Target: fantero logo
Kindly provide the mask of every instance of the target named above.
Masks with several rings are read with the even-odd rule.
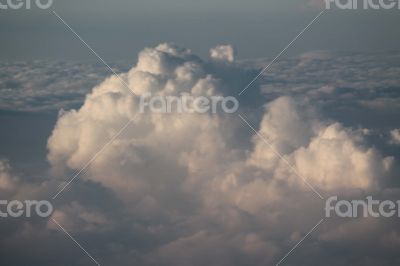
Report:
[[[362,9],[366,10],[371,9],[377,10],[382,9],[386,10],[391,9],[400,9],[400,1],[398,0],[325,0],[326,4],[326,9],[330,9],[334,7],[339,8],[337,9],[356,10]]]
[[[44,200],[40,201],[32,200],[27,200],[23,201],[15,200],[10,201],[6,200],[0,200],[0,218],[6,218],[10,217],[15,218],[24,217],[29,218],[35,215],[44,218],[49,217],[53,212],[53,208],[52,204],[48,201]]]
[[[375,200],[372,196],[368,196],[365,200],[338,200],[338,196],[333,196],[327,199],[325,207],[326,217],[331,217],[333,212],[337,217],[346,218],[372,217],[376,218],[383,217],[387,218],[394,217],[400,217],[400,200],[396,201],[396,202],[388,200],[381,201],[379,200]]]
[[[49,9],[53,4],[53,0],[0,0],[0,9],[4,10],[11,9],[17,10],[18,9],[31,9],[35,7],[41,9]]]

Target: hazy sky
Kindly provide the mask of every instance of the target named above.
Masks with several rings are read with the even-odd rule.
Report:
[[[56,1],[51,10],[0,10],[0,59],[45,59],[90,60],[94,58],[88,51],[50,11],[55,10],[97,51],[108,60],[126,59],[129,54],[133,57],[145,46],[152,46],[165,41],[172,41],[186,47],[190,47],[198,54],[205,55],[210,47],[220,43],[230,43],[240,50],[239,58],[271,57],[275,55],[317,15],[321,8],[309,3],[316,1],[304,0],[291,1],[287,0],[250,0],[246,1],[232,0],[205,0],[201,1],[187,0],[117,0],[113,1],[99,0],[71,0],[67,1]],[[311,50],[325,50],[344,51],[395,50],[399,47],[400,39],[396,25],[400,23],[399,10],[358,11],[330,10],[319,19],[301,39],[290,49],[289,55]]]

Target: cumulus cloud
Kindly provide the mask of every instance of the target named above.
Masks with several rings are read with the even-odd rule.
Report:
[[[9,191],[15,189],[16,184],[17,182],[16,178],[11,176],[10,172],[10,168],[9,164],[7,160],[2,159],[1,161],[0,159],[0,189],[4,191]]]
[[[247,71],[240,72],[235,64],[220,66],[219,71],[212,71],[219,67],[213,63],[214,58],[209,62],[203,61],[188,50],[168,44],[162,44],[154,48],[146,48],[139,55],[137,65],[121,76],[137,96],[131,94],[116,77],[111,77],[93,89],[80,109],[62,113],[48,142],[49,160],[56,172],[68,169],[79,170],[128,120],[138,115],[136,119],[126,131],[103,151],[89,167],[83,178],[95,182],[112,191],[122,202],[129,216],[128,220],[139,217],[158,221],[161,226],[150,229],[146,223],[138,223],[147,230],[143,231],[157,239],[168,229],[167,242],[160,247],[152,246],[150,258],[142,257],[148,263],[164,261],[177,265],[186,265],[188,261],[200,266],[203,256],[210,248],[215,249],[228,241],[228,247],[206,260],[212,264],[233,264],[229,254],[237,250],[241,257],[253,256],[256,261],[262,262],[271,261],[279,249],[268,240],[258,237],[251,231],[230,232],[215,228],[202,228],[204,222],[216,220],[218,227],[225,226],[232,228],[248,227],[243,222],[242,212],[255,215],[279,197],[274,182],[260,175],[242,181],[240,175],[250,171],[240,162],[245,153],[233,147],[233,130],[239,124],[230,122],[232,118],[220,115],[138,113],[139,96],[149,92],[158,95],[179,95],[183,93],[208,96],[225,94],[229,90],[239,92],[240,85],[231,88],[223,77],[232,76],[229,72],[247,77]],[[102,227],[105,220],[100,214],[90,212],[83,206],[74,204],[53,214],[76,230],[91,230],[97,226]],[[176,251],[188,246],[193,240],[196,244],[182,257],[176,255]],[[185,232],[178,229],[177,221],[183,220],[189,231]]]
[[[115,141],[92,165],[92,170],[100,172],[92,177],[107,187],[111,186],[117,190],[124,190],[128,195],[134,190],[141,194],[159,185],[152,175],[158,175],[158,169],[148,172],[147,160],[155,160],[159,166],[163,165],[165,177],[161,180],[167,187],[172,180],[186,182],[185,176],[187,171],[199,171],[205,163],[217,158],[210,153],[208,159],[202,158],[203,154],[210,152],[209,147],[224,149],[221,143],[223,138],[219,129],[218,117],[187,115],[178,116],[168,115],[140,114],[122,137]],[[61,115],[49,141],[49,159],[53,166],[65,166],[75,169],[82,167],[99,147],[99,143],[104,143],[124,125],[128,119],[132,119],[138,112],[139,99],[131,94],[116,77],[111,77],[95,88],[87,98],[80,110],[67,112]],[[146,92],[150,92],[159,95],[181,95],[185,93],[196,95],[210,96],[218,93],[216,87],[220,87],[218,77],[206,73],[205,64],[188,50],[165,44],[152,49],[148,47],[139,54],[138,65],[122,76],[133,91],[139,96]],[[113,169],[114,160],[119,161],[120,169]],[[188,169],[183,165],[189,165]],[[110,157],[115,159],[110,161]]]
[[[162,96],[192,95],[197,96],[230,95],[239,93],[257,71],[251,71],[235,61],[232,46],[221,46],[211,49],[209,60],[201,59],[189,50],[172,44],[161,44],[153,48],[146,48],[139,53],[137,64],[120,75],[129,88],[117,77],[111,76],[96,86],[89,92],[80,108],[60,112],[57,122],[48,141],[48,159],[52,169],[52,178],[37,186],[26,186],[17,194],[36,195],[50,192],[52,186],[47,183],[68,180],[70,173],[81,170],[90,161],[92,162],[62,195],[53,217],[84,241],[88,249],[102,262],[115,265],[255,265],[276,264],[321,218],[323,208],[320,199],[314,195],[299,176],[303,177],[325,196],[344,193],[348,196],[360,197],[380,190],[395,169],[396,160],[368,142],[368,129],[357,125],[353,127],[326,117],[314,100],[320,100],[337,93],[337,87],[330,84],[309,89],[303,96],[294,88],[285,96],[264,86],[264,94],[268,98],[256,97],[266,103],[261,110],[242,102],[240,112],[254,125],[257,135],[235,114],[188,114],[139,112],[140,96],[149,93]],[[355,220],[350,223],[328,223],[317,230],[305,242],[296,259],[287,263],[318,265],[327,261],[332,265],[347,265],[342,261],[352,261],[354,265],[365,265],[365,259],[355,259],[349,250],[343,252],[343,259],[331,253],[329,247],[336,247],[337,243],[364,243],[366,236],[361,229],[383,232],[384,225],[380,222],[365,220]],[[324,53],[318,52],[295,60],[282,75],[315,68],[331,58]],[[384,237],[374,234],[382,247],[398,243],[398,230],[394,228]],[[53,242],[57,228],[54,224],[47,222],[36,226],[44,233],[39,236]],[[0,165],[0,184],[12,182],[7,165]],[[102,149],[129,120],[135,119],[117,138]],[[85,265],[85,261],[74,256],[65,260],[75,265]],[[16,242],[27,239],[12,234],[8,240]],[[392,197],[399,195],[398,191],[393,191]]]
[[[220,45],[210,50],[210,57],[215,60],[221,61],[232,62],[235,60],[235,53],[236,53],[234,49],[231,45]]]
[[[261,123],[260,134],[270,141],[273,149],[269,148],[260,137],[255,138],[255,149],[250,161],[254,164],[272,171],[276,171],[276,176],[286,179],[290,174],[280,168],[288,168],[276,154],[276,152],[286,157],[299,172],[300,176],[305,177],[317,187],[328,190],[348,188],[367,189],[380,178],[388,174],[394,159],[390,157],[383,157],[376,149],[363,147],[363,131],[360,132],[345,128],[339,123],[321,121],[312,108],[300,106],[289,97],[281,97],[270,103],[267,107],[267,111]]]
[[[400,143],[400,129],[395,129],[391,131],[390,132],[390,136],[391,138],[390,143],[392,144],[399,145]]]

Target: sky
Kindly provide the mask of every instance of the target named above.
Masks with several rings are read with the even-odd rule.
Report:
[[[117,0],[112,2],[104,0],[72,0],[68,1],[55,1],[50,10],[8,10],[0,16],[0,32],[2,39],[0,46],[0,59],[52,59],[75,60],[96,60],[66,28],[58,20],[51,11],[55,10],[90,44],[107,60],[126,60],[126,55],[131,54],[132,60],[143,47],[156,45],[164,41],[175,42],[192,49],[198,54],[203,56],[207,54],[208,48],[221,43],[231,43],[240,50],[239,58],[272,57],[312,20],[321,9],[321,4],[314,4],[319,1],[301,0],[296,1],[282,0],[251,0],[247,1],[231,0],[204,1],[186,0],[151,0],[141,1]],[[400,21],[397,10],[373,10],[349,11],[331,9],[288,53],[293,55],[311,50],[356,51],[387,50],[397,50],[400,39],[396,26]]]
[[[263,265],[392,266],[400,264],[400,213],[393,217],[345,217],[327,215],[326,208],[332,197],[347,201],[373,199],[394,202],[400,200],[400,89],[399,10],[327,10],[305,31],[287,46],[324,8],[319,1],[159,0],[136,1],[70,0],[55,2],[51,10],[0,10],[0,211],[0,264],[10,266],[35,265],[51,266],[124,265],[154,266],[226,266]],[[178,107],[160,112],[150,101],[185,97],[200,99],[232,99],[238,103],[236,110],[228,112],[218,104],[215,112],[180,112]],[[4,213],[12,213],[3,202],[45,199],[53,208],[49,215],[41,217],[36,210],[31,217],[3,217]],[[64,21],[82,37],[80,41],[60,19]]]

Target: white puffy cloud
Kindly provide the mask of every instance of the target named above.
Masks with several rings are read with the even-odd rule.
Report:
[[[400,129],[392,129],[394,130],[390,131],[390,138],[391,136],[390,143],[392,144],[399,145],[400,143]]]
[[[210,50],[210,57],[215,60],[220,61],[233,62],[235,59],[235,52],[234,48],[230,45],[220,45]]]
[[[230,244],[222,253],[229,254],[239,249],[241,256],[257,257],[259,262],[271,261],[280,249],[268,240],[249,231],[248,226],[244,220],[243,213],[254,215],[264,210],[280,197],[278,186],[261,173],[255,173],[244,180],[241,175],[253,172],[242,161],[244,152],[233,147],[233,129],[239,125],[223,115],[138,113],[139,98],[128,91],[117,77],[111,77],[93,89],[80,109],[60,113],[58,121],[48,142],[48,158],[56,173],[66,169],[80,170],[125,123],[137,115],[136,120],[114,141],[103,150],[80,178],[93,181],[112,191],[118,197],[129,216],[128,220],[138,217],[158,220],[162,227],[153,227],[140,223],[140,230],[157,238],[166,228],[175,234],[168,234],[168,242],[162,247],[154,247],[151,257],[170,261],[176,265],[203,256],[212,241],[215,249],[230,238]],[[150,91],[156,95],[179,95],[183,93],[208,96],[224,94],[225,84],[219,73],[212,71],[208,64],[186,50],[171,45],[163,44],[153,48],[148,48],[140,52],[137,65],[121,76],[138,96]],[[55,212],[54,216],[74,230],[81,231],[101,230],[102,226],[110,228],[102,215],[74,202]],[[215,220],[219,227],[238,228],[237,232],[220,231],[216,234],[201,230],[203,222]],[[183,258],[176,256],[176,249],[183,249],[192,238],[198,243]],[[183,219],[187,224],[189,232],[181,232],[173,221]],[[216,257],[208,258],[215,264],[232,264],[228,254],[226,263]],[[230,65],[222,65],[224,75],[229,74]]]
[[[260,134],[265,138],[264,140],[257,136],[254,138],[255,146],[254,151],[250,159],[251,163],[273,172],[276,177],[286,180],[294,174],[283,169],[290,169],[288,162],[298,171],[296,178],[299,182],[303,182],[302,178],[319,188],[328,190],[345,188],[364,189],[369,188],[390,172],[394,157],[383,157],[376,149],[363,147],[363,131],[356,131],[344,128],[341,124],[320,121],[313,108],[301,106],[288,97],[281,97],[270,103],[261,123]],[[285,157],[288,163],[280,159],[277,153]],[[264,141],[271,143],[272,149]]]
[[[48,144],[50,161],[55,168],[68,167],[74,169],[82,168],[92,157],[128,120],[138,114],[137,118],[116,141],[100,154],[96,161],[90,166],[91,174],[87,177],[119,192],[124,197],[141,199],[147,193],[164,186],[174,191],[180,188],[171,187],[173,183],[190,185],[196,183],[195,177],[191,177],[190,173],[204,171],[204,167],[221,159],[217,157],[224,149],[223,138],[218,117],[195,115],[182,115],[138,113],[139,98],[132,95],[117,77],[111,77],[95,88],[78,111],[71,111],[61,114]],[[147,48],[140,53],[137,66],[121,76],[137,95],[149,92],[159,95],[179,95],[183,93],[210,96],[216,93],[219,81],[205,70],[205,64],[187,50],[170,45],[162,44],[155,48]],[[153,161],[152,166],[147,163]],[[164,176],[160,177],[161,172]]]
[[[7,161],[3,159],[1,160],[0,161],[0,190],[7,191],[9,191],[15,189],[15,188],[17,181],[15,177],[12,177],[11,173],[10,175],[10,167],[8,161]]]
[[[275,168],[279,158],[274,151],[275,151],[281,154],[289,154],[301,147],[307,145],[312,137],[320,126],[316,116],[311,108],[300,109],[290,97],[281,97],[268,104],[265,114],[262,119],[259,133],[273,146],[273,150],[269,148],[260,137],[255,136],[253,140],[255,143],[255,148],[251,158],[256,165],[260,165],[262,167],[267,167],[266,162],[273,168]]]
[[[389,173],[394,159],[393,157],[382,157],[379,152],[372,148],[365,148],[358,144],[358,138],[363,137],[345,129],[339,124],[335,123],[325,128],[309,143],[308,147],[301,148],[294,153],[294,158],[297,169],[312,182],[321,188],[331,189],[350,188],[367,189],[374,185],[383,177]]]

